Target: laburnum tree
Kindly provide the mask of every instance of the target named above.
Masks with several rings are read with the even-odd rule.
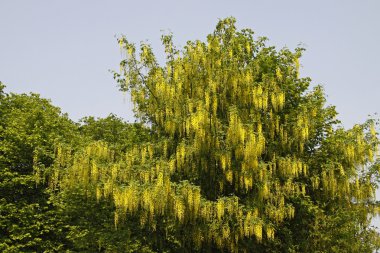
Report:
[[[214,32],[207,36],[207,41],[189,41],[181,50],[175,47],[171,35],[162,35],[167,61],[160,65],[150,45],[143,43],[138,47],[123,37],[118,40],[125,57],[120,64],[120,73],[114,73],[121,90],[130,92],[135,108],[136,116],[150,128],[150,141],[133,146],[117,157],[107,145],[99,142],[92,144],[79,154],[72,156],[70,150],[59,149],[55,165],[58,174],[50,179],[52,186],[68,189],[81,185],[93,199],[113,201],[115,208],[115,227],[128,225],[128,221],[138,221],[140,232],[151,240],[150,251],[162,252],[370,252],[379,245],[378,235],[370,225],[371,219],[377,212],[375,192],[380,170],[376,156],[378,143],[374,119],[347,130],[340,126],[334,106],[327,106],[322,86],[311,87],[311,79],[299,76],[301,48],[292,51],[286,48],[279,50],[266,45],[266,38],[254,38],[252,29],[237,30],[234,17],[219,21]]]

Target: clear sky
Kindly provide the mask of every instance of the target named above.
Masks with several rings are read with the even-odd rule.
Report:
[[[125,34],[130,41],[138,42],[148,40],[159,55],[162,51],[160,37],[162,30],[174,32],[176,45],[184,45],[187,40],[199,39],[204,40],[207,34],[212,32],[219,18],[230,16],[236,17],[238,28],[252,28],[258,36],[265,36],[269,38],[269,43],[280,48],[284,46],[294,48],[301,43],[307,50],[301,60],[302,67],[301,74],[312,78],[314,84],[323,84],[328,96],[328,103],[336,105],[345,126],[349,127],[366,119],[368,114],[380,113],[380,101],[377,97],[380,92],[380,0],[347,1],[332,0],[308,1],[303,0],[231,1],[218,0],[198,1],[166,0],[162,1],[68,0],[63,1],[51,0],[22,1],[18,0],[0,0],[0,80],[6,84],[9,92],[37,92],[50,99],[74,120],[88,115],[105,116],[112,112],[126,119],[133,120],[128,97],[119,92],[109,70],[117,70],[121,58],[115,36]]]
[[[7,92],[36,92],[49,99],[75,120],[88,115],[103,117],[112,112],[132,122],[133,115],[128,97],[119,92],[109,70],[117,70],[121,57],[115,36],[123,34],[131,41],[138,42],[148,40],[159,55],[162,51],[160,40],[161,30],[173,32],[177,46],[184,45],[186,41],[196,39],[205,40],[207,34],[212,32],[219,18],[235,16],[238,28],[252,28],[258,36],[265,36],[269,38],[269,44],[280,48],[286,46],[292,49],[300,44],[307,49],[301,61],[301,75],[311,77],[314,84],[323,84],[328,96],[328,104],[336,105],[344,126],[349,127],[366,119],[368,114],[380,113],[380,0],[322,0],[316,1],[294,0],[249,0],[202,0],[123,1],[111,0],[44,0],[0,0],[0,80],[7,85]]]

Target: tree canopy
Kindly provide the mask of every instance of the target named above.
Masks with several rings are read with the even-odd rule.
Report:
[[[75,130],[75,125],[66,115],[62,114],[59,108],[52,105],[49,100],[41,98],[38,94],[9,94],[4,91],[5,86],[0,81],[0,216],[0,252],[43,252],[47,250],[50,252],[62,250],[63,245],[68,242],[65,238],[65,229],[60,218],[54,210],[49,200],[50,195],[43,183],[43,174],[47,173],[55,158],[55,146],[59,143],[74,147],[79,140]]]
[[[140,237],[133,236],[133,242],[126,244],[130,238],[130,227],[120,228],[116,231],[113,224],[113,215],[114,207],[112,203],[91,201],[80,188],[72,191],[55,191],[56,174],[52,168],[62,150],[70,149],[73,154],[78,153],[90,143],[95,142],[107,143],[118,154],[124,152],[127,147],[144,141],[149,135],[147,129],[138,124],[129,124],[114,115],[98,119],[91,117],[83,118],[79,125],[73,122],[47,99],[42,98],[37,94],[20,94],[8,93],[4,91],[5,85],[0,83],[0,229],[0,252],[99,252],[107,250],[113,252],[126,252],[126,246],[131,250],[141,251],[146,246]]]
[[[150,45],[142,42],[139,47],[122,37],[118,40],[125,57],[120,64],[120,72],[114,74],[121,90],[130,92],[135,106],[136,116],[151,128],[150,142],[140,143],[127,150],[123,156],[115,158],[113,151],[101,144],[90,145],[84,153],[69,159],[63,152],[58,160],[66,161],[56,168],[61,172],[59,186],[64,189],[81,185],[98,200],[109,199],[115,204],[115,228],[131,217],[140,221],[140,227],[154,238],[154,247],[158,252],[170,249],[212,252],[227,250],[233,252],[311,251],[317,252],[346,250],[350,252],[370,251],[374,246],[377,235],[370,226],[370,219],[376,212],[375,190],[379,172],[376,156],[379,142],[375,129],[375,121],[371,120],[347,130],[340,126],[335,108],[327,105],[322,86],[311,87],[311,78],[300,78],[299,71],[303,48],[296,48],[294,52],[286,48],[279,50],[266,45],[266,38],[256,38],[250,29],[237,30],[234,17],[220,20],[213,33],[207,36],[207,41],[190,41],[181,49],[175,48],[171,34],[161,36],[167,58],[164,65],[159,64]],[[353,247],[353,240],[359,242]]]
[[[172,33],[161,36],[166,58],[165,64],[159,63],[150,45],[146,43],[136,45],[123,36],[118,41],[123,56],[119,71],[113,73],[120,89],[131,94],[136,117],[140,123],[129,124],[112,114],[105,118],[86,117],[75,123],[47,100],[36,94],[8,94],[0,82],[0,250],[4,252],[303,252],[372,252],[380,247],[380,237],[370,222],[380,209],[375,194],[379,180],[379,171],[377,122],[374,118],[345,130],[341,124],[334,106],[326,105],[326,96],[321,85],[311,85],[311,78],[300,77],[300,59],[304,49],[279,49],[269,45],[265,37],[256,37],[251,29],[237,29],[235,18],[226,18],[219,21],[214,31],[203,41],[188,41],[182,49],[174,46]]]

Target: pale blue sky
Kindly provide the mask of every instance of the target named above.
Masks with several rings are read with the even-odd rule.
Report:
[[[108,69],[118,69],[118,64],[121,59],[115,35],[125,34],[130,40],[137,42],[148,39],[157,53],[162,52],[160,44],[161,30],[169,30],[173,32],[176,44],[184,45],[187,40],[199,39],[204,40],[207,34],[212,32],[219,18],[235,16],[239,28],[251,27],[258,36],[265,36],[270,39],[269,43],[278,47],[295,48],[300,42],[307,49],[301,61],[303,76],[310,76],[313,80],[313,84],[323,84],[328,95],[328,103],[336,105],[345,126],[351,126],[356,122],[363,122],[369,114],[380,112],[380,101],[377,97],[380,92],[380,1],[375,0],[347,1],[307,1],[303,0],[275,1],[204,1],[185,1],[177,0],[155,1],[106,1],[40,0],[26,1],[14,0],[0,0],[0,79],[8,86],[7,91],[20,92],[37,92],[50,99],[76,120],[86,115],[105,116],[112,112],[132,121],[131,107],[117,87]]]
[[[301,60],[301,75],[311,77],[314,84],[323,84],[328,96],[328,103],[336,106],[344,126],[349,127],[366,119],[368,114],[380,113],[380,14],[380,0],[321,0],[317,1],[295,0],[228,1],[224,0],[195,0],[191,1],[171,0],[156,1],[78,0],[59,1],[55,0],[0,0],[0,80],[7,85],[7,91],[16,92],[35,92],[50,99],[74,120],[90,115],[103,117],[112,112],[128,120],[133,121],[130,103],[117,88],[109,69],[117,70],[121,57],[115,35],[125,34],[130,41],[138,42],[148,40],[157,53],[161,53],[160,38],[161,30],[172,31],[177,45],[184,45],[187,40],[201,39],[205,40],[207,34],[212,32],[219,18],[230,16],[236,17],[238,28],[251,28],[260,36],[268,37],[272,46],[294,48],[301,43],[307,50]]]

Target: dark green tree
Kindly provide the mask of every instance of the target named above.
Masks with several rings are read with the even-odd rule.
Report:
[[[65,227],[49,200],[50,195],[46,186],[43,182],[49,167],[53,164],[55,157],[55,144],[60,143],[73,146],[78,139],[76,131],[77,127],[67,116],[61,113],[59,108],[52,106],[49,100],[41,98],[36,94],[9,94],[4,91],[5,86],[0,83],[0,206],[0,252],[54,252],[62,250],[68,242],[65,238]]]
[[[82,135],[85,136],[90,137],[91,140],[96,141],[103,141],[112,146],[115,152],[126,152],[126,150],[132,147],[132,145],[139,143],[143,143],[149,140],[150,136],[149,129],[145,127],[140,123],[129,123],[125,122],[120,118],[113,114],[111,114],[105,118],[100,118],[96,119],[93,117],[85,117],[80,120],[81,125],[79,129]]]
[[[1,232],[0,241],[0,252],[7,252],[149,252],[149,241],[139,233],[132,233],[134,227],[138,227],[136,221],[130,220],[129,226],[121,226],[116,231],[113,223],[115,207],[112,201],[107,200],[97,201],[88,197],[85,189],[80,187],[60,192],[55,191],[55,181],[58,175],[49,168],[60,163],[59,157],[64,153],[69,156],[80,153],[83,148],[89,145],[108,145],[114,156],[118,157],[134,144],[146,142],[150,137],[149,130],[140,124],[129,124],[114,115],[97,119],[87,117],[81,120],[80,124],[76,124],[72,121],[48,100],[42,98],[36,94],[9,94],[4,91],[5,86],[0,82],[0,228]],[[50,177],[50,188],[46,179]]]

